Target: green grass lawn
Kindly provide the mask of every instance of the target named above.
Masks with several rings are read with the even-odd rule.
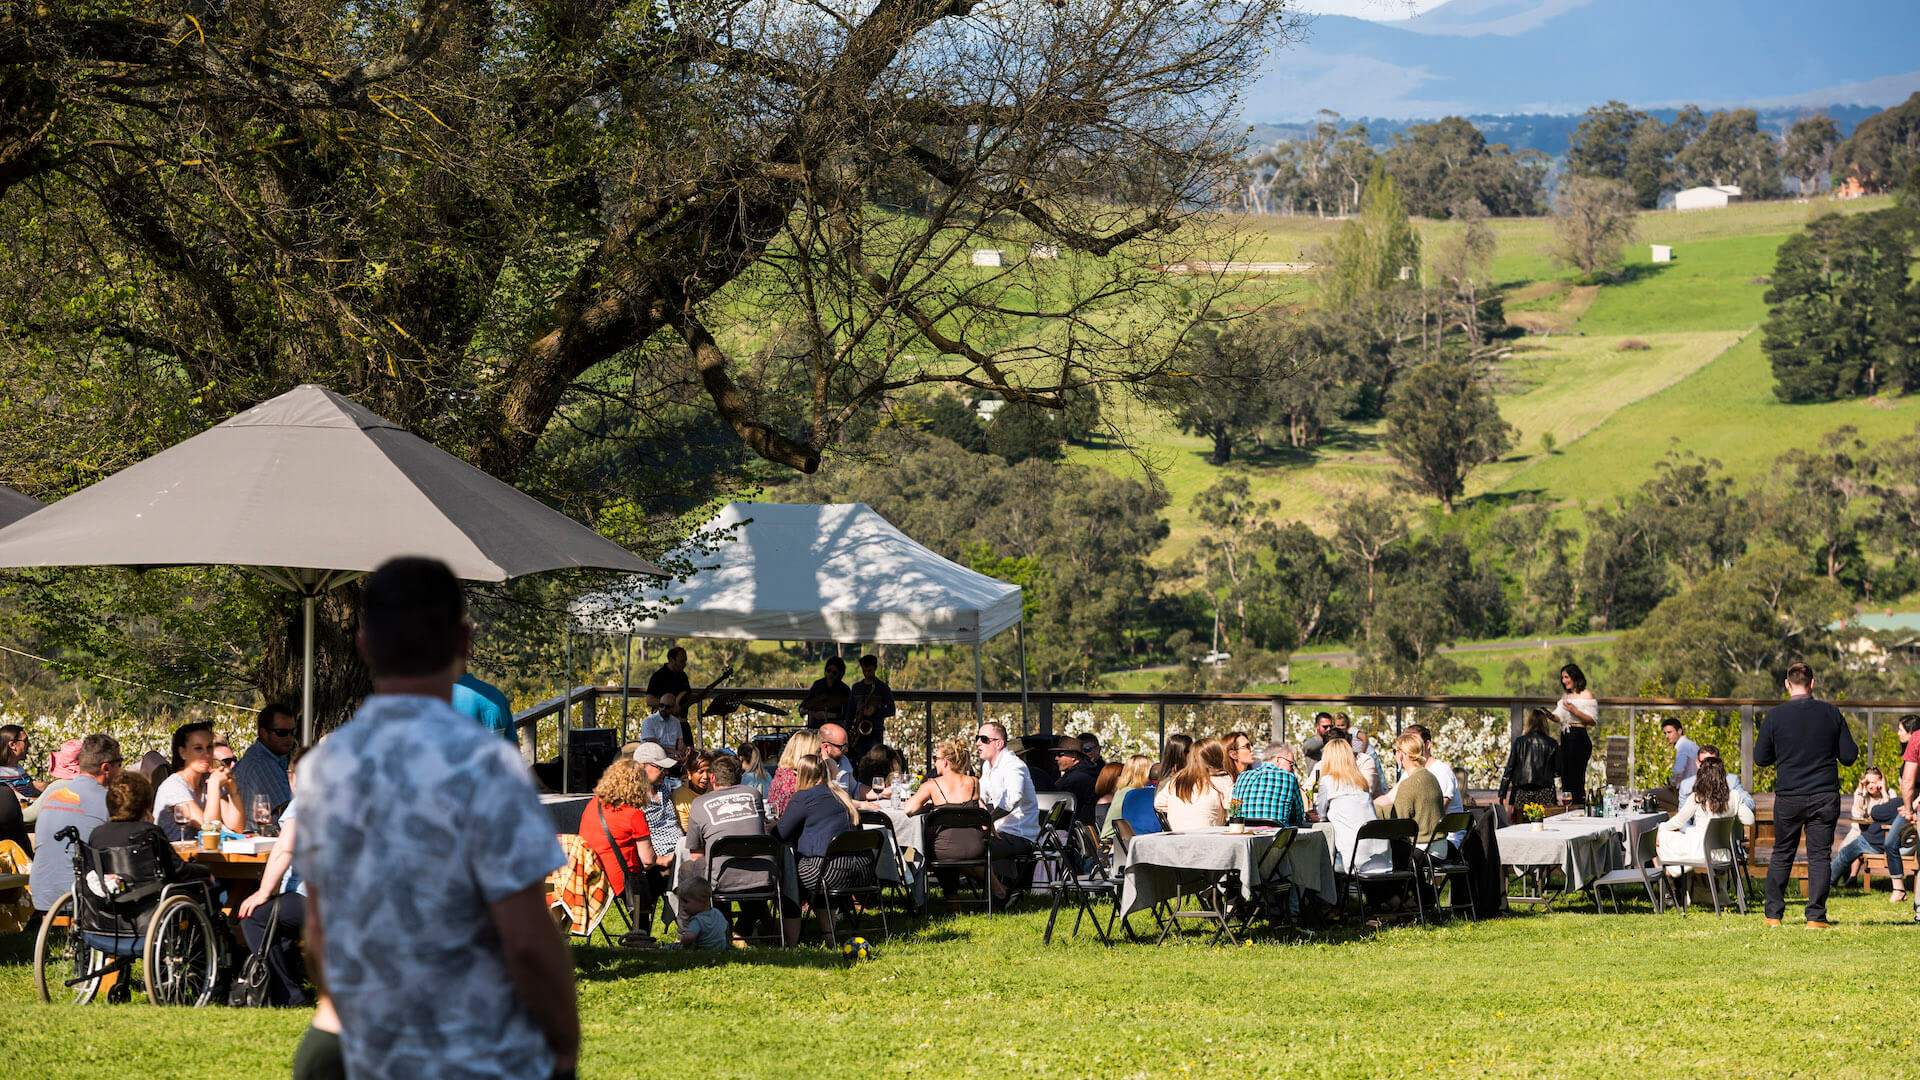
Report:
[[[585,1038],[582,1076],[789,1076],[843,1069],[884,1076],[1442,1075],[1447,1076],[1850,1075],[1911,1060],[1917,1037],[1900,1012],[1911,993],[1906,965],[1920,932],[1884,894],[1840,896],[1831,907],[1835,930],[1765,929],[1758,915],[1593,915],[1590,909],[1329,938],[1304,945],[1265,940],[1246,948],[1132,944],[1104,948],[1090,935],[1042,946],[1043,912],[938,919],[879,947],[878,958],[852,967],[820,948],[736,952],[723,959],[577,948]],[[34,1001],[24,936],[0,940],[0,1048],[12,1077],[284,1077],[306,1011],[157,1010],[144,1004],[43,1006]]]
[[[1789,448],[1814,446],[1827,432],[1851,423],[1871,442],[1910,433],[1920,421],[1920,400],[1909,397],[1786,406],[1773,398],[1771,373],[1756,331],[1712,361],[1661,392],[1622,407],[1582,439],[1562,446],[1555,456],[1535,458],[1502,481],[1499,491],[1538,491],[1556,500],[1593,506],[1638,487],[1670,448],[1680,447],[1723,462],[1731,474],[1745,483],[1762,477],[1778,455]]]

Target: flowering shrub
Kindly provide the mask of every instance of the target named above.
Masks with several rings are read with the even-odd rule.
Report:
[[[130,714],[93,701],[82,701],[60,713],[23,710],[16,702],[0,707],[0,724],[17,724],[26,729],[32,744],[31,758],[26,764],[34,775],[44,780],[50,755],[65,742],[94,733],[110,734],[119,741],[124,758],[131,764],[150,749],[168,755],[173,730],[183,722],[211,720],[217,734],[226,736],[237,749],[243,752],[253,739],[253,724],[250,716],[210,711],[206,714],[164,712],[142,716]]]

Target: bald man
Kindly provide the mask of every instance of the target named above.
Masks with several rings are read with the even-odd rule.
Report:
[[[834,782],[856,800],[864,800],[870,797],[871,791],[854,776],[853,764],[848,755],[848,732],[841,724],[828,722],[818,728],[823,756]]]

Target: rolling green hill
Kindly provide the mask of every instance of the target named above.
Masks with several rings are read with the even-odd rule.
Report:
[[[1854,424],[1870,439],[1892,438],[1920,424],[1920,402],[1902,398],[1793,407],[1776,402],[1756,329],[1765,316],[1765,282],[1779,244],[1819,214],[1879,209],[1886,199],[1842,203],[1779,201],[1692,214],[1645,213],[1622,281],[1595,289],[1574,287],[1550,259],[1551,223],[1543,218],[1494,222],[1499,245],[1493,273],[1507,294],[1513,320],[1552,330],[1520,339],[1500,367],[1499,406],[1518,434],[1510,457],[1476,473],[1469,494],[1533,492],[1565,507],[1592,506],[1644,483],[1670,446],[1720,459],[1743,484],[1758,477],[1777,454],[1791,446],[1810,446],[1839,425]],[[1325,527],[1331,507],[1356,493],[1380,491],[1390,484],[1391,462],[1376,445],[1377,429],[1360,425],[1339,431],[1312,452],[1276,450],[1244,456],[1224,468],[1248,476],[1256,496],[1279,501],[1279,516]],[[1134,406],[1120,420],[1137,442],[1132,451],[1078,448],[1074,458],[1133,476],[1152,469],[1169,492],[1171,533],[1159,556],[1170,564],[1191,549],[1198,535],[1190,500],[1224,473],[1206,462],[1207,441],[1180,433],[1164,416]],[[1241,260],[1307,260],[1338,229],[1338,222],[1309,218],[1246,219]],[[1422,220],[1422,240],[1431,247],[1459,226]],[[1677,261],[1656,266],[1649,259],[1647,243],[1675,244]],[[1543,432],[1554,434],[1556,453],[1541,451]]]

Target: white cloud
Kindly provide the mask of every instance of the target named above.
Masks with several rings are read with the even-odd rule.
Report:
[[[1301,10],[1317,14],[1342,15],[1378,21],[1389,21],[1405,19],[1439,6],[1447,0],[1302,0],[1299,6]]]

